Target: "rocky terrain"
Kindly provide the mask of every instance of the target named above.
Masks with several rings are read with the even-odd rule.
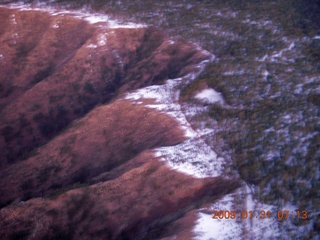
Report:
[[[319,239],[320,223],[320,127],[320,0],[239,1],[235,0],[186,1],[180,0],[147,1],[135,0],[0,0],[0,90],[0,236],[6,239],[189,239],[197,240],[262,239]],[[212,218],[214,211],[237,214],[236,218]]]
[[[22,11],[2,9],[1,14],[2,20],[1,29],[2,56],[1,63],[1,130],[4,140],[1,141],[6,153],[2,158],[2,164],[13,162],[27,158],[29,153],[37,147],[47,142],[68,126],[72,121],[81,117],[96,106],[110,101],[120,94],[133,89],[152,84],[161,84],[165,79],[181,76],[191,71],[193,66],[207,57],[190,45],[181,43],[171,44],[165,35],[154,29],[145,27],[136,29],[102,26],[98,23],[90,24],[84,19],[61,15],[52,16],[48,13],[37,11]]]
[[[196,71],[198,65],[210,57],[194,45],[179,41],[173,41],[165,34],[154,28],[142,25],[120,24],[79,13],[57,13],[44,10],[20,9],[0,7],[0,42],[1,46],[0,71],[0,147],[1,151],[0,188],[0,234],[2,239],[153,239],[185,231],[183,227],[168,230],[168,224],[204,203],[218,198],[236,189],[241,183],[236,179],[225,179],[221,176],[198,179],[173,170],[157,157],[152,148],[177,145],[188,138],[177,120],[155,109],[146,106],[155,100],[145,98],[143,103],[137,104],[122,97],[129,91],[150,85],[164,84],[164,80],[178,78]]]

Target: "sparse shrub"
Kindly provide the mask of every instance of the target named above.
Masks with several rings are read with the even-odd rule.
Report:
[[[26,119],[25,114],[21,113],[19,113],[19,117],[20,127],[23,128],[24,128],[30,125],[29,121]]]
[[[22,183],[20,187],[22,189],[20,190],[26,191],[24,190],[29,190],[33,188],[34,184],[32,179],[28,179],[26,180]]]
[[[6,126],[2,129],[1,133],[4,137],[6,140],[10,140],[11,139],[14,132],[14,130],[12,126],[8,125]]]
[[[44,136],[48,138],[50,138],[54,134],[56,129],[52,122],[51,121],[49,122],[45,121],[43,122],[42,122],[38,124],[38,128],[43,136]]]
[[[9,238],[11,240],[19,240],[28,239],[28,238],[30,234],[30,232],[26,230],[21,230],[16,232],[15,232],[10,235]]]
[[[41,81],[49,76],[50,76],[50,75],[52,71],[52,67],[50,66],[49,66],[48,67],[42,70],[41,70],[35,74],[34,79],[33,78],[32,84],[35,84]]]
[[[40,183],[44,183],[45,182],[56,173],[60,171],[61,169],[61,167],[59,166],[46,166],[45,168],[41,170],[37,177],[37,178]]]
[[[90,94],[95,94],[96,92],[96,91],[93,86],[92,83],[88,82],[86,82],[83,88],[84,88],[85,92],[89,93]]]

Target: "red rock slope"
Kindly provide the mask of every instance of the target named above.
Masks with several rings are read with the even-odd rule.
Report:
[[[179,41],[172,43],[166,35],[151,27],[139,28],[110,28],[107,23],[90,24],[82,18],[66,14],[53,14],[43,11],[22,11],[15,9],[0,8],[0,167],[0,235],[2,239],[153,239],[165,235],[165,226],[205,201],[214,199],[236,188],[238,183],[220,178],[195,179],[170,169],[152,154],[152,148],[177,144],[186,139],[177,121],[158,111],[116,97],[130,90],[154,84],[161,84],[167,79],[181,76],[195,69],[196,65],[208,57],[193,46]]]

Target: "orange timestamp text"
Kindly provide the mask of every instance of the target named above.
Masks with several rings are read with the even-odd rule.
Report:
[[[294,218],[301,219],[305,220],[308,219],[308,212],[305,210],[298,210],[294,211],[286,210],[278,210],[278,211],[274,213],[269,210],[258,210],[253,211],[243,210],[242,211],[237,213],[237,211],[233,210],[215,210],[214,209],[212,218],[215,219],[264,219],[277,218],[278,220],[282,220],[290,218]]]

